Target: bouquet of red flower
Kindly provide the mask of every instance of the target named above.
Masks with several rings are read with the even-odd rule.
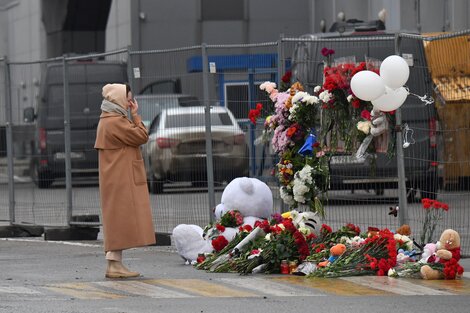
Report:
[[[237,210],[230,210],[223,214],[220,220],[219,224],[225,227],[237,227],[243,224],[243,215]]]
[[[271,221],[258,221],[255,225],[255,229],[251,233],[247,230],[243,231],[226,246],[218,252],[213,255],[208,257],[203,263],[197,265],[197,268],[209,270],[215,272],[237,272],[241,274],[247,274],[252,273],[253,269],[260,267],[259,271],[269,273],[279,273],[282,260],[301,261],[305,260],[310,254],[310,245],[315,235],[306,236],[299,231],[290,218],[283,218],[279,215],[274,217]],[[247,236],[252,236],[250,241],[242,247],[239,246]],[[253,236],[252,233],[258,230],[260,234],[264,236]]]
[[[421,233],[421,237],[420,239],[423,246],[427,243],[432,242],[434,233],[436,227],[438,222],[443,218],[443,214],[449,210],[449,206],[445,203],[440,202],[436,200],[432,200],[427,198],[424,198],[421,200],[423,208],[425,211],[425,218],[423,224],[423,228]]]
[[[254,268],[261,267],[259,272],[272,273],[280,273],[280,265],[282,260],[293,260],[302,262],[306,257],[310,255],[310,250],[305,236],[296,228],[291,219],[283,219],[280,224],[271,225],[266,221],[256,224],[260,227],[268,234],[264,237],[253,243],[252,248],[233,261],[234,270],[241,274],[251,274]]]
[[[315,87],[314,92],[319,99],[322,110],[322,127],[321,138],[327,138],[329,149],[350,152],[367,136],[370,128],[370,121],[365,116],[370,116],[373,106],[370,101],[364,101],[356,97],[352,91],[350,85],[352,77],[358,72],[366,70],[372,71],[378,74],[379,69],[374,62],[361,62],[357,65],[354,57],[351,59],[345,58],[340,62],[331,62],[334,51],[330,49],[324,48],[324,55],[327,59],[323,72],[324,76],[324,83],[320,86]],[[395,125],[394,120],[394,112],[384,114],[389,121],[389,125]],[[370,144],[369,149],[374,150],[375,146]],[[394,147],[390,145],[389,150]]]
[[[387,229],[383,229],[376,235],[366,239],[361,245],[349,247],[338,259],[323,268],[319,268],[314,272],[309,276],[318,277],[337,277],[375,274],[379,276],[387,275],[388,270],[396,265],[396,243],[393,234]]]
[[[353,245],[357,243],[355,241],[354,243],[349,239],[360,235],[360,228],[352,223],[349,223],[334,232],[331,227],[326,224],[322,224],[319,236],[313,240],[312,247],[311,245],[312,254],[305,259],[308,261],[318,263],[328,258],[330,252],[329,249],[334,245],[338,243],[345,243],[348,245]],[[344,242],[347,237],[350,242]]]

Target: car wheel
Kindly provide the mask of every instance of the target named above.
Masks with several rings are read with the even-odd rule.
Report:
[[[43,189],[48,188],[53,184],[54,180],[53,176],[47,171],[40,171],[38,163],[34,161],[32,161],[30,168],[31,177],[34,183],[38,188]]]
[[[375,194],[378,196],[383,196],[384,194],[385,189],[382,187],[376,187],[375,190]]]
[[[164,185],[163,181],[155,181],[154,184],[154,193],[157,194],[162,194],[163,192],[163,185]]]
[[[157,180],[152,174],[152,177],[150,177],[147,179],[147,183],[148,187],[150,193],[156,194],[160,194],[163,193],[163,181],[161,181]]]

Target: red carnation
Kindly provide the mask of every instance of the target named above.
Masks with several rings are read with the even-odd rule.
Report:
[[[216,229],[220,232],[224,232],[225,230],[225,226],[224,226],[220,224],[216,224]]]
[[[361,116],[362,118],[370,121],[371,119],[371,115],[369,111],[368,110],[364,110],[361,112]]]
[[[226,245],[227,247],[228,242],[226,238],[223,236],[221,235],[212,240],[212,245],[215,251],[218,252],[222,250]]]
[[[286,83],[290,83],[291,77],[292,77],[292,73],[291,71],[287,71],[282,77],[282,79],[281,77],[282,82]]]

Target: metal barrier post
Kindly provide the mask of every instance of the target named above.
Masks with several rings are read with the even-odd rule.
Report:
[[[215,206],[214,182],[213,165],[212,145],[211,122],[210,112],[211,108],[209,97],[208,60],[207,50],[207,46],[204,42],[201,47],[202,53],[202,61],[203,83],[203,95],[205,106],[206,147],[206,158],[207,174],[208,186],[209,208],[210,222],[214,222],[214,218],[212,210]]]
[[[134,77],[133,73],[132,62],[131,48],[132,47],[128,46],[127,51],[127,68],[128,82],[134,96],[137,92],[134,89]]]
[[[277,70],[277,77],[276,81],[278,88],[280,83],[283,71],[283,59],[282,38],[283,38],[281,33],[280,37],[277,42],[277,59],[278,63]]]
[[[4,59],[5,65],[5,96],[6,118],[6,140],[7,156],[8,176],[9,198],[9,214],[10,224],[13,224],[15,221],[15,200],[14,177],[14,172],[13,149],[12,116],[11,97],[10,90],[11,92],[10,73],[10,66],[6,55]]]
[[[280,37],[277,42],[277,74],[276,83],[278,88],[279,88],[282,75],[284,69],[283,64],[284,66],[283,49],[283,36],[281,33]],[[280,203],[281,208],[280,206],[281,213],[288,211],[288,207],[281,198]],[[279,187],[278,185],[278,189],[279,191]]]
[[[397,155],[398,184],[399,194],[398,192],[399,200],[399,220],[401,225],[406,224],[408,221],[407,194],[406,189],[406,180],[404,160],[403,142],[402,133],[402,121],[401,110],[402,109],[398,108],[395,115],[396,119],[396,126],[395,128],[397,133],[396,137]],[[398,55],[400,54],[401,39],[398,33],[395,37],[395,54]]]
[[[251,166],[251,175],[254,176],[256,175],[256,146],[254,143],[256,138],[255,131],[256,126],[249,122],[250,138],[250,142],[251,156],[250,160]],[[255,68],[248,68],[248,98],[250,109],[255,109],[255,95],[254,80]]]
[[[70,118],[69,88],[68,76],[67,59],[64,55],[63,60],[63,76],[64,112],[64,136],[65,158],[65,169],[66,191],[67,213],[67,223],[69,226],[72,218],[72,211],[73,207],[72,198],[72,188],[71,165],[71,141]]]

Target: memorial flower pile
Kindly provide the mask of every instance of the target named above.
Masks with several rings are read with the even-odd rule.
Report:
[[[369,275],[397,277],[421,278],[420,270],[422,266],[428,265],[432,268],[441,271],[444,279],[455,279],[462,276],[464,270],[454,258],[446,262],[425,261],[425,258],[420,259],[421,252],[415,250],[414,241],[407,235],[395,234],[386,228],[382,229],[370,227],[364,232],[356,225],[349,223],[334,231],[330,225],[322,224],[318,229],[304,221],[310,220],[312,212],[300,212],[293,210],[287,213],[273,215],[271,219],[256,222],[254,229],[240,228],[240,231],[233,240],[212,254],[207,255],[204,261],[196,265],[196,268],[212,272],[232,272],[244,275],[258,273],[275,273],[305,275],[309,277],[325,277],[332,278],[350,276]],[[333,254],[337,247],[341,248],[339,255]],[[286,273],[286,263],[290,266]]]
[[[349,223],[335,231],[327,224],[322,224],[318,232],[303,231],[297,211],[292,211],[287,215],[273,217],[269,222],[268,220],[257,222],[253,231],[241,231],[235,239],[219,252],[208,256],[205,261],[197,265],[197,268],[215,272],[236,272],[241,274],[260,273],[280,273],[282,261],[294,262],[296,264],[312,264],[315,270],[311,271],[308,275],[318,277],[336,277],[358,275],[387,275],[388,271],[396,265],[397,255],[397,243],[392,232],[386,229],[361,234],[359,227]],[[330,248],[339,243],[346,245],[346,251],[328,266],[317,268],[316,264],[328,259]]]

